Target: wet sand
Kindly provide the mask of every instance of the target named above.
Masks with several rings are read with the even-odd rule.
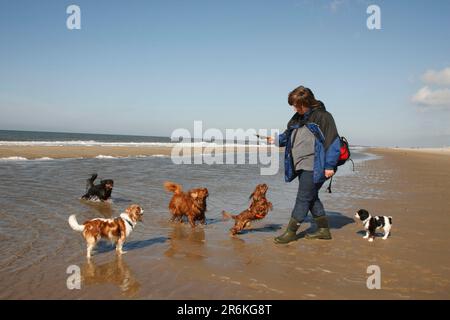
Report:
[[[85,147],[77,146],[0,146],[0,158],[19,157],[30,159],[50,158],[54,159],[73,158],[93,158],[99,156],[125,157],[134,156],[168,155],[170,155],[171,148],[167,147],[153,147],[149,148],[137,147],[93,147],[87,146]]]
[[[160,176],[141,182],[148,187],[135,188],[130,181],[128,187],[115,191],[115,205],[87,205],[74,202],[42,204],[34,198],[22,200],[23,210],[42,205],[42,213],[57,207],[52,218],[34,215],[32,220],[22,221],[14,209],[19,203],[2,203],[0,219],[7,222],[13,220],[20,228],[9,233],[7,228],[2,228],[0,246],[5,260],[0,264],[0,298],[67,299],[360,299],[450,299],[450,219],[448,205],[450,182],[450,156],[385,149],[372,149],[381,158],[356,164],[354,175],[335,177],[332,194],[320,193],[330,219],[333,241],[308,241],[302,238],[310,223],[303,224],[298,241],[287,245],[275,245],[272,238],[283,231],[295,198],[296,182],[287,185],[281,182],[282,173],[274,177],[256,177],[248,166],[230,168],[222,165],[214,171],[193,166],[167,168]],[[125,245],[126,254],[118,259],[110,245],[101,243],[91,262],[86,261],[84,244],[79,235],[68,228],[66,221],[68,215],[76,211],[80,218],[117,215],[120,209],[129,203],[122,198],[132,198],[132,202],[142,203],[146,211],[145,223],[138,226]],[[166,206],[171,195],[163,193],[161,185],[164,178],[190,185],[206,185],[210,190],[208,225],[191,229],[187,224],[169,224]],[[236,211],[245,207],[247,195],[257,181],[269,183],[269,198],[274,204],[274,212],[240,236],[230,237],[228,231],[232,224],[220,219],[220,209]],[[360,208],[367,208],[372,214],[393,216],[392,236],[386,242],[377,237],[372,244],[362,238],[362,224],[353,220],[353,213]],[[119,175],[117,185],[126,177],[138,185],[140,177],[154,175],[149,161],[135,160],[129,172],[125,172],[129,166],[124,161],[123,168],[116,164],[113,170]],[[66,269],[70,264],[81,267],[82,290],[68,290]],[[366,288],[367,268],[370,264],[381,267],[381,290],[370,290]],[[50,231],[37,236],[37,228],[57,221]],[[25,241],[29,236],[31,245],[15,250],[15,241]],[[49,167],[36,181],[57,172],[49,163]],[[69,175],[79,170],[66,164],[62,175]],[[130,178],[131,172],[141,170],[140,165],[148,170]],[[93,159],[87,161],[87,166],[107,162]],[[110,167],[123,160],[110,160],[103,166]],[[19,182],[40,185],[43,181],[29,182],[27,177]],[[25,256],[34,255],[32,264]],[[77,190],[66,196],[76,197]],[[64,192],[56,187],[53,192]]]
[[[49,158],[55,159],[76,158],[94,158],[99,156],[116,157],[131,157],[152,156],[159,155],[170,156],[172,151],[172,147],[144,147],[140,146],[138,147],[132,146],[128,147],[120,146],[0,146],[0,159],[5,158],[16,157],[25,158],[30,160],[34,159]],[[228,152],[232,152],[235,148],[226,146],[225,148],[217,148],[216,153]],[[244,147],[236,147],[236,150],[240,152],[257,150],[253,147],[243,148]],[[192,154],[199,154],[207,148],[196,147],[191,150]]]

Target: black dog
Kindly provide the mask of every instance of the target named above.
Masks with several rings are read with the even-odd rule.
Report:
[[[110,179],[101,180],[99,185],[94,185],[94,182],[98,175],[95,172],[90,179],[87,179],[87,184],[86,188],[87,190],[86,194],[82,196],[82,199],[89,200],[95,200],[106,201],[110,198],[113,189],[114,181]]]

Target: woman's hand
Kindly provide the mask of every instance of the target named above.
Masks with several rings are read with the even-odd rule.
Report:
[[[334,170],[330,170],[326,169],[325,172],[325,176],[327,179],[332,177],[333,176],[335,172]]]
[[[267,138],[266,136],[267,143],[270,144],[274,144],[275,141],[273,137],[268,136]]]

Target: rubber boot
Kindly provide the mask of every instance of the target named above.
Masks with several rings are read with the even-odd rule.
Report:
[[[296,233],[300,225],[298,221],[296,219],[292,218],[291,218],[288,224],[286,231],[281,235],[275,238],[274,239],[275,243],[280,244],[286,244],[293,241],[297,240],[297,236]]]
[[[310,240],[315,239],[329,240],[332,239],[332,238],[329,227],[328,220],[326,216],[320,216],[322,217],[315,218],[315,220],[317,225],[317,229],[314,233],[306,234],[304,238]]]

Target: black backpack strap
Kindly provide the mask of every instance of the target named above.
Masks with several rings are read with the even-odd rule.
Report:
[[[328,185],[327,189],[328,193],[332,193],[331,188],[333,177],[333,175],[330,179],[329,185]]]

